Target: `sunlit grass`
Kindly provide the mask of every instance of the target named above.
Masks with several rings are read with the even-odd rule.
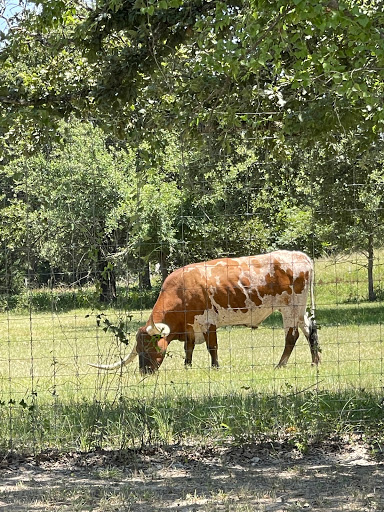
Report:
[[[87,310],[79,310],[65,314],[36,314],[31,317],[6,315],[1,317],[0,364],[0,392],[17,400],[37,400],[41,403],[53,403],[58,400],[90,399],[105,400],[123,396],[127,397],[148,396],[154,394],[200,396],[252,390],[257,392],[282,393],[291,388],[298,390],[313,386],[319,389],[342,390],[351,386],[355,388],[376,389],[382,385],[383,363],[383,327],[379,324],[323,325],[319,333],[322,351],[322,362],[319,368],[312,367],[309,346],[301,333],[286,369],[275,370],[284,346],[284,331],[279,327],[261,327],[256,330],[237,328],[219,329],[219,370],[212,369],[205,345],[196,345],[192,369],[184,369],[184,343],[172,341],[160,371],[155,375],[143,378],[139,373],[137,359],[121,371],[105,372],[88,366],[89,362],[111,362],[117,360],[131,350],[137,326],[144,321],[150,311],[136,313],[127,325],[131,332],[129,347],[116,342],[114,336],[97,326],[95,316],[87,316]],[[356,318],[356,306],[348,306],[347,311],[351,320]],[[117,319],[115,311],[108,312],[110,320]],[[318,317],[322,319],[322,309],[318,310]]]
[[[333,258],[320,258],[315,261],[316,303],[320,306],[325,306],[345,304],[359,304],[367,301],[368,295],[368,282],[367,259],[365,255],[358,253],[342,256],[338,255]],[[378,293],[379,298],[383,298],[384,282],[384,249],[375,251],[373,274],[373,283],[375,291]]]

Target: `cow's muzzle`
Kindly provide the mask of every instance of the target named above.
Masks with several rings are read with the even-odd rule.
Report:
[[[140,353],[139,356],[139,365],[140,373],[143,375],[147,375],[155,373],[158,369],[159,366],[157,362],[150,359],[146,353]]]

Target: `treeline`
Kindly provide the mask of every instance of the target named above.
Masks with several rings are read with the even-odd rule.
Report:
[[[10,304],[27,289],[45,287],[56,289],[64,285],[76,289],[93,286],[95,295],[103,303],[116,302],[119,284],[131,290],[148,290],[157,285],[175,268],[191,262],[226,255],[253,254],[277,248],[300,249],[315,257],[328,253],[347,251],[362,251],[367,257],[368,299],[375,300],[373,272],[375,246],[382,246],[384,189],[383,143],[377,142],[360,152],[353,136],[326,148],[314,147],[307,149],[292,146],[290,154],[280,158],[269,155],[264,148],[243,143],[230,156],[208,155],[202,150],[183,147],[177,134],[164,133],[164,143],[155,155],[145,142],[133,150],[90,124],[90,123],[63,124],[53,140],[31,155],[19,157],[0,167],[1,204],[0,215],[0,296]]]
[[[0,195],[0,293],[6,300],[43,285],[56,290],[61,284],[74,289],[93,286],[99,301],[116,302],[119,284],[130,289],[147,290],[179,265],[216,256],[256,253],[275,248],[303,249],[313,256],[357,250],[366,254],[368,298],[374,300],[374,247],[383,245],[383,137],[384,111],[382,105],[384,48],[382,31],[384,15],[381,3],[350,0],[326,2],[266,2],[159,0],[101,0],[94,4],[65,0],[51,0],[35,9],[29,2],[9,14],[0,37]]]

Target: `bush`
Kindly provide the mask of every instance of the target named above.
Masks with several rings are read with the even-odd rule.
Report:
[[[20,294],[0,295],[0,312],[12,310],[40,312],[56,311],[60,312],[83,308],[99,309],[106,304],[100,302],[98,293],[94,287],[87,287],[78,289],[56,288],[51,289],[45,288],[26,290],[25,288]],[[119,287],[117,299],[114,305],[120,309],[128,310],[147,309],[152,308],[157,298],[159,291],[159,287],[156,287],[151,290],[141,290],[136,287],[128,288]]]

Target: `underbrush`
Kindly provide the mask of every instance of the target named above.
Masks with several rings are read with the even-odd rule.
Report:
[[[2,453],[10,450],[26,453],[37,453],[49,448],[61,451],[88,451],[100,449],[129,449],[153,446],[159,447],[176,443],[225,444],[266,443],[284,443],[304,453],[312,443],[325,441],[330,437],[351,435],[357,433],[380,449],[384,442],[384,418],[381,395],[364,391],[348,391],[337,393],[322,391],[308,391],[297,394],[288,391],[286,395],[276,395],[233,393],[220,396],[196,398],[186,397],[143,400],[121,397],[118,401],[102,403],[95,401],[59,403],[54,407],[42,407],[25,404],[2,404],[0,408],[3,419],[0,435]],[[4,429],[11,420],[13,437],[6,443],[7,436]]]
[[[82,287],[65,286],[34,288],[26,288],[19,294],[0,295],[0,311],[65,312],[73,309],[84,308],[98,309],[108,306],[121,310],[134,310],[151,308],[155,302],[161,286],[157,279],[153,279],[153,288],[149,290],[140,289],[137,285],[124,286],[120,281],[117,291],[117,299],[108,305],[100,301],[100,293],[95,285],[89,284]],[[336,306],[350,305],[361,306],[380,303],[384,298],[384,266],[382,262],[384,257],[382,249],[376,249],[375,254],[375,259],[373,283],[376,300],[369,303],[368,295],[367,259],[363,254],[355,253],[333,257],[320,258],[315,261],[315,302],[322,310]]]
[[[76,289],[63,287],[52,288],[26,289],[21,294],[7,295],[0,296],[0,312],[8,311],[31,312],[67,312],[78,308],[98,309],[108,307],[112,307],[118,310],[128,310],[147,309],[153,306],[159,293],[159,286],[154,287],[150,290],[141,290],[137,287],[126,288],[121,286],[118,290],[116,302],[106,304],[101,302],[95,287],[90,286]]]

